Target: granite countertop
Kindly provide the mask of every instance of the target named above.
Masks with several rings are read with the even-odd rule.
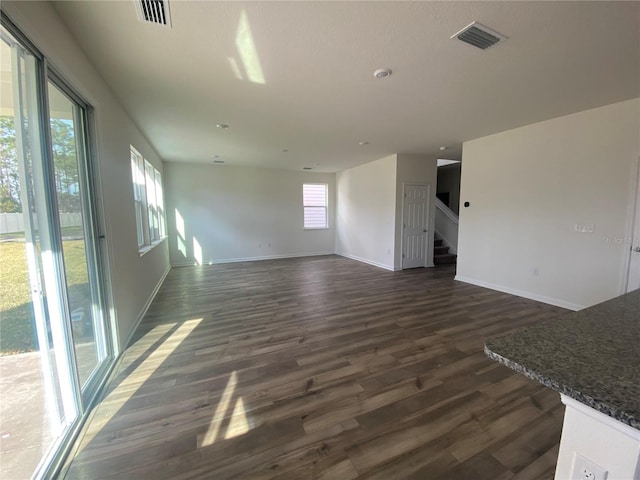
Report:
[[[506,336],[489,339],[485,345],[485,353],[491,358],[529,377],[598,411],[608,415],[636,429],[640,429],[640,289],[586,309],[562,315],[553,320],[520,330]]]

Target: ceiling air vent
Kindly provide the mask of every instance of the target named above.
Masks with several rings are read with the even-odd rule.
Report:
[[[505,36],[475,21],[450,37],[451,39],[456,38],[464,42],[484,50],[498,43],[507,39]]]
[[[140,21],[161,25],[171,26],[171,21],[168,0],[135,0],[136,10]]]

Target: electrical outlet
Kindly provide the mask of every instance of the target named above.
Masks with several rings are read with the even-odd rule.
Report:
[[[602,467],[591,460],[575,452],[571,480],[607,480],[608,472]]]
[[[576,232],[581,233],[593,233],[594,231],[594,224],[575,224],[574,228]]]

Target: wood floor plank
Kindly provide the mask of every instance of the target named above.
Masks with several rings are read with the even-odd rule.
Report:
[[[455,267],[389,272],[337,256],[316,257],[172,269],[133,338],[101,400],[78,440],[74,456],[67,461],[61,478],[74,479],[132,478],[139,479],[404,479],[552,479],[564,411],[557,394],[486,358],[482,350],[485,338],[562,315],[561,309],[454,281]]]

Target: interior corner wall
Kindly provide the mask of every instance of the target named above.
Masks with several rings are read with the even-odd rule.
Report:
[[[49,2],[22,2],[2,1],[2,10],[48,59],[68,84],[93,107],[93,140],[98,173],[99,193],[102,203],[110,280],[110,309],[115,318],[119,348],[124,346],[170,267],[167,243],[163,242],[140,258],[138,253],[129,146],[134,145],[158,170],[162,172],[162,161],[96,71]]]
[[[337,173],[336,178],[337,205],[336,224],[337,235],[336,250],[337,254],[389,270],[394,270],[395,246],[396,182],[397,155],[392,155],[387,157]]]
[[[433,250],[435,227],[435,203],[437,184],[437,158],[432,156],[403,154],[397,154],[396,192],[395,231],[395,243],[394,266],[396,271],[402,269],[402,242],[403,226],[404,186],[409,184],[430,185],[430,196],[428,216],[429,220],[427,242],[427,266],[433,266]]]
[[[290,171],[275,169],[238,167],[207,164],[190,164],[166,162],[164,179],[166,190],[170,256],[172,265],[178,266],[329,254],[335,254],[335,174]],[[328,204],[329,229],[303,229],[302,183],[327,183],[329,195]]]
[[[630,209],[633,202],[633,173],[638,161],[640,129],[640,99],[634,99],[542,122],[463,143],[461,202],[468,201],[471,206],[460,210],[457,279],[574,309],[590,306],[623,293],[623,287],[629,248]],[[591,225],[595,228],[593,233],[577,233],[575,225]]]

